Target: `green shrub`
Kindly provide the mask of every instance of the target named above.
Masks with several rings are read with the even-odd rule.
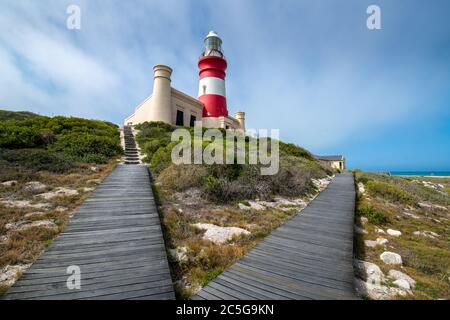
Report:
[[[63,154],[51,152],[44,149],[20,149],[14,150],[4,149],[0,149],[0,160],[4,160],[12,165],[21,166],[34,171],[44,170],[58,173],[66,171],[74,167],[72,163],[65,158]]]
[[[38,115],[30,112],[20,111],[17,112],[4,110],[0,110],[0,121],[13,120],[21,120],[31,118],[42,117]]]
[[[160,147],[156,152],[152,154],[150,162],[150,165],[153,172],[158,175],[159,174],[165,169],[169,167],[172,163],[171,154],[173,146],[177,143],[172,143],[165,147]]]
[[[279,148],[280,152],[284,153],[287,155],[305,158],[309,160],[315,160],[314,156],[308,151],[307,150],[296,145],[291,143],[285,143],[280,141],[279,144]]]
[[[385,182],[377,181],[368,181],[366,185],[368,190],[372,195],[379,196],[385,199],[385,200],[389,200],[394,202],[406,204],[414,204],[415,202],[413,198],[409,194],[398,187],[394,185]]]
[[[231,181],[223,177],[217,178],[213,176],[207,176],[204,181],[203,188],[203,192],[206,197],[211,200],[215,202],[222,203],[226,203],[232,201],[253,198],[254,196],[254,188],[246,184],[239,180],[235,180]]]
[[[103,163],[110,157],[117,156],[123,152],[118,140],[110,137],[92,135],[84,133],[85,134],[77,133],[72,133],[66,135],[60,136],[57,141],[51,145],[50,150],[57,152],[64,153],[70,159],[74,161],[89,162]]]
[[[356,214],[358,216],[362,216],[367,217],[368,221],[373,224],[378,225],[382,225],[390,222],[389,216],[384,212],[380,210],[376,209],[371,205],[366,205],[362,206],[358,206]]]
[[[1,125],[0,128],[0,148],[30,148],[39,147],[44,145],[44,141],[39,131],[37,131],[31,128],[18,126],[17,125],[5,126]]]

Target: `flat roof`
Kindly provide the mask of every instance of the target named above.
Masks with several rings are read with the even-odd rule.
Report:
[[[330,161],[342,161],[344,160],[344,156],[342,155],[327,155],[323,156],[315,155],[315,158],[319,160]]]

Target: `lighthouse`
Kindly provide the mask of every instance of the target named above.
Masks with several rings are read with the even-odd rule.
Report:
[[[135,108],[134,112],[123,121],[125,125],[134,125],[146,122],[159,121],[178,126],[193,126],[199,121],[204,127],[211,128],[238,129],[245,131],[245,112],[237,111],[234,117],[228,114],[225,84],[227,62],[222,51],[222,41],[216,32],[210,31],[204,40],[204,47],[198,62],[200,82],[199,80],[198,96],[195,98],[174,88],[172,84],[171,76],[173,71],[169,66],[158,64],[153,67],[153,94],[149,96]]]
[[[227,108],[225,82],[226,75],[227,63],[222,51],[222,41],[216,32],[210,31],[204,41],[204,49],[199,59],[198,63],[200,80],[199,85],[198,99],[204,104],[203,113],[203,119],[207,122],[211,123],[211,126],[222,117],[228,117],[228,112]]]

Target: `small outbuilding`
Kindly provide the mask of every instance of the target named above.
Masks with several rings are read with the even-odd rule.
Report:
[[[343,172],[346,170],[345,161],[345,157],[342,155],[319,156],[317,156],[316,154],[315,158],[320,161],[325,163],[331,167],[332,168],[336,169],[341,172]]]

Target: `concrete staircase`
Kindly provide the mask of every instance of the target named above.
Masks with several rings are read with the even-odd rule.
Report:
[[[127,164],[140,164],[139,154],[134,137],[131,126],[124,126],[124,134],[125,152],[125,156],[124,163]]]

